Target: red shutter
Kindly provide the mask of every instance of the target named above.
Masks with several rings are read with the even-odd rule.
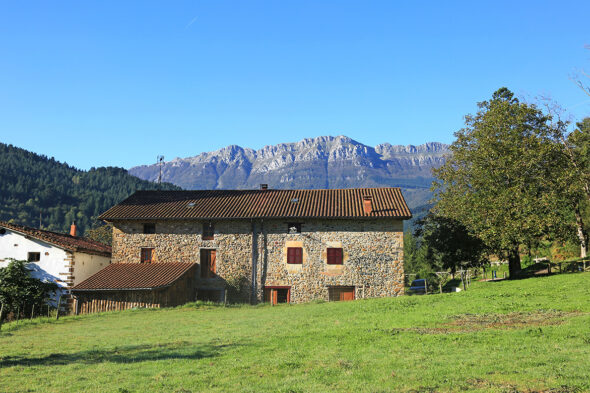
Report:
[[[302,248],[300,247],[288,247],[287,250],[287,263],[292,264],[302,264]]]
[[[152,261],[152,253],[153,249],[151,248],[142,248],[141,251],[141,260],[140,258],[141,263],[151,263]]]
[[[343,262],[343,253],[342,248],[328,248],[327,251],[327,263],[330,264],[342,264]]]

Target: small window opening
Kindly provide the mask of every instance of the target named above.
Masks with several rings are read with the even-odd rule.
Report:
[[[36,262],[40,261],[40,252],[29,252],[28,255],[28,262]]]
[[[342,248],[327,248],[327,263],[333,265],[339,265],[343,264],[343,252]]]
[[[302,248],[300,247],[288,247],[287,250],[287,263],[290,264],[302,264]]]
[[[289,234],[292,234],[301,233],[302,224],[300,223],[288,223],[287,229]]]
[[[141,248],[141,263],[152,263],[153,261],[153,254],[154,248]]]
[[[156,224],[154,223],[144,223],[143,226],[143,233],[146,234],[155,234],[156,232]]]
[[[285,288],[271,287],[264,287],[264,301],[271,303],[274,305],[281,303],[290,303],[290,287]]]
[[[202,240],[214,240],[214,227],[213,223],[209,222],[210,223],[203,223],[202,238]]]

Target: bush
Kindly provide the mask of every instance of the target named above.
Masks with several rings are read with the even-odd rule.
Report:
[[[55,292],[58,288],[57,284],[50,282],[44,282],[38,279],[31,277],[26,261],[21,261],[12,259],[8,266],[4,268],[0,268],[0,302],[3,306],[3,313],[16,313],[30,314],[33,307],[39,311],[46,302],[50,295]],[[3,316],[0,315],[0,322]]]

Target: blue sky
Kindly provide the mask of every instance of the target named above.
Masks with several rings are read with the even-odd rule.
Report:
[[[232,144],[255,148],[322,135],[346,135],[363,143],[421,144],[427,141],[453,142],[453,132],[463,126],[463,115],[476,111],[476,102],[487,99],[498,87],[505,86],[522,96],[550,95],[579,119],[590,114],[590,100],[568,78],[577,69],[590,70],[590,51],[583,47],[590,43],[590,2],[496,1],[434,2],[360,1],[276,1],[166,1],[2,2],[0,6],[0,141],[50,156],[83,169],[109,165],[126,167],[155,162],[158,153],[169,159],[190,156]]]

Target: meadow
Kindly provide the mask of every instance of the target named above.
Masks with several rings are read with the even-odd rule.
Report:
[[[495,392],[565,392],[590,391],[590,273],[577,273],[499,282],[475,282],[465,292],[329,303],[272,306],[267,305],[226,307],[197,303],[173,309],[135,310],[62,318],[58,321],[46,319],[5,324],[0,333],[0,391],[13,392],[387,392],[437,392],[460,391]]]

